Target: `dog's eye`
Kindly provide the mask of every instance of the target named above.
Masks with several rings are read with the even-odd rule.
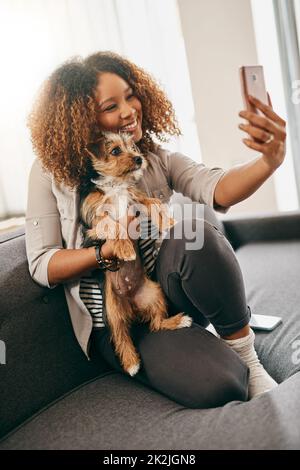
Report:
[[[120,147],[115,147],[111,152],[112,155],[117,156],[121,154],[122,152]]]

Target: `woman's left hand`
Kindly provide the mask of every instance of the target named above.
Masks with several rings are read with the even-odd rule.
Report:
[[[239,116],[247,120],[249,124],[240,124],[239,128],[248,133],[250,138],[243,139],[243,141],[247,147],[262,153],[262,157],[268,166],[272,171],[276,170],[283,162],[285,155],[286,147],[285,143],[286,139],[286,122],[273,111],[270,97],[268,94],[269,105],[265,105],[259,100],[253,97],[249,96],[249,100],[252,105],[263,113],[263,115],[259,115],[253,112],[247,110],[239,112]]]

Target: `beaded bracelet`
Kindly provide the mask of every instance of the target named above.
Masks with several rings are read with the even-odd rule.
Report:
[[[101,253],[101,250],[103,243],[100,245],[96,245],[95,247],[96,259],[98,263],[99,267],[99,269],[104,270],[108,269],[110,271],[116,271],[120,269],[120,260],[117,258],[108,259],[103,257]]]

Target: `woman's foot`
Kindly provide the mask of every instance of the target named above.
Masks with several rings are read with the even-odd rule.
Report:
[[[251,328],[249,328],[249,335],[235,339],[226,339],[222,338],[223,341],[236,352],[238,353],[242,360],[246,363],[250,370],[249,381],[248,399],[250,399],[265,392],[269,391],[278,385],[268,373],[260,362],[254,347],[255,334]]]

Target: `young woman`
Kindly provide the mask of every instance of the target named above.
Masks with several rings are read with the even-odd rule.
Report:
[[[87,358],[103,356],[112,367],[123,372],[113,347],[105,318],[105,303],[95,274],[98,267],[94,247],[81,248],[81,234],[79,224],[79,187],[88,176],[86,147],[105,130],[116,132],[130,132],[141,151],[148,156],[149,166],[138,184],[149,196],[158,197],[165,203],[169,200],[173,190],[222,212],[253,194],[284,160],[285,150],[285,122],[269,107],[254,99],[253,104],[263,112],[263,117],[247,111],[239,113],[248,123],[240,126],[249,136],[243,142],[249,147],[261,153],[259,158],[224,172],[222,168],[208,168],[179,153],[173,153],[154,142],[154,136],[161,142],[165,142],[168,135],[180,135],[172,104],[150,75],[120,55],[110,52],[98,52],[86,58],[68,61],[56,70],[45,83],[29,117],[29,126],[36,157],[30,173],[26,219],[26,248],[31,276],[38,283],[51,289],[63,282],[72,323],[76,337]],[[226,238],[213,224],[203,219],[204,243],[202,249],[186,250],[186,236],[177,239],[172,228],[169,237],[157,244],[152,240],[140,241],[143,258],[148,275],[160,283],[167,297],[170,315],[183,311],[194,317],[192,327],[171,331],[149,332],[147,325],[133,324],[131,331],[133,340],[141,356],[142,368],[134,378],[188,407],[209,407],[220,406],[231,400],[246,400],[271,389],[277,385],[260,363],[254,348],[254,333],[249,327],[250,309],[246,302],[242,274],[233,250]],[[108,259],[113,253],[108,239],[102,247],[102,255]],[[219,337],[205,330],[209,323],[213,325]],[[193,229],[197,228],[196,219],[191,219]]]

